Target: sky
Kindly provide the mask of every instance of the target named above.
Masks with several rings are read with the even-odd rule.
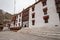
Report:
[[[24,7],[24,9],[33,4],[34,2],[35,4],[35,0],[15,0],[15,13],[14,10],[14,0],[0,0],[0,9],[1,9],[12,14],[15,14],[21,12],[23,9]]]

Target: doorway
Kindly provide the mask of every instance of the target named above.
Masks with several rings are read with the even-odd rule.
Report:
[[[58,13],[59,15],[59,21],[60,19],[60,13]]]

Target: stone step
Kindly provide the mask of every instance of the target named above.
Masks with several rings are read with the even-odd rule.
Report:
[[[58,31],[54,32],[56,31],[44,30],[44,32],[42,28],[42,30],[38,29],[32,29],[28,28],[24,28],[19,31],[17,32],[21,32],[30,33],[35,33],[46,34],[60,34],[60,32],[56,32]]]
[[[20,32],[33,35],[42,36],[49,37],[60,38],[60,28],[50,27],[43,27],[39,28],[23,28],[17,32]]]

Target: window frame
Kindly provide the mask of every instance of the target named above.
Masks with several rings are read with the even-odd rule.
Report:
[[[32,13],[32,18],[35,18],[35,13]]]
[[[35,25],[35,20],[32,20],[32,25]]]
[[[47,9],[48,11],[47,7],[45,8],[43,8],[44,15],[48,14],[47,13]]]
[[[44,6],[48,3],[45,2],[48,0],[42,0],[43,7]]]
[[[32,5],[32,11],[36,10],[35,9],[35,5]]]

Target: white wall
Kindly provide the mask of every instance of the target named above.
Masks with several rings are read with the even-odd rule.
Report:
[[[59,25],[59,19],[58,15],[56,11],[55,2],[54,0],[47,0],[47,5],[45,6],[44,7],[40,1],[39,3],[35,5],[35,10],[32,12],[32,8],[30,8],[29,13],[29,25],[30,29],[32,27],[41,27],[50,25],[51,26]],[[43,17],[44,15],[43,8],[44,8],[47,7],[48,9],[47,13],[49,14],[46,14],[50,16],[49,17],[48,23],[44,23]],[[35,13],[35,18],[34,19],[32,18],[32,14],[34,11]],[[35,25],[32,25],[32,20],[34,20],[35,20]]]
[[[33,21],[32,15],[33,11],[32,13],[32,8],[30,8],[29,15],[29,27],[40,27],[44,25],[43,16],[44,15],[42,10],[43,6],[42,8],[42,3],[41,2],[35,5],[35,11],[34,9],[35,15],[35,19],[34,17],[35,23],[35,25],[32,25],[32,19]]]
[[[11,22],[10,26],[11,24],[10,28],[14,27],[15,26],[13,22]]]
[[[17,26],[16,25],[14,26],[19,27],[19,22],[20,24],[20,28],[22,24],[22,16],[21,18],[19,14],[16,20],[18,21],[16,22]],[[20,18],[20,23],[19,21]]]
[[[48,0],[47,3],[48,10],[49,20],[49,24],[53,26],[58,25],[59,25],[59,18],[58,14],[56,10],[55,0]]]
[[[29,27],[29,21],[25,21],[24,23],[23,21],[23,26],[24,28],[26,24],[26,27]]]
[[[11,27],[16,27],[21,27],[22,25],[22,17],[20,17],[20,15],[16,15],[18,16],[16,19],[17,20],[15,24],[15,26],[13,22],[11,22]],[[20,24],[20,26],[19,26],[19,22]],[[20,22],[19,21],[20,18]],[[17,25],[16,26],[16,24],[17,24]]]

